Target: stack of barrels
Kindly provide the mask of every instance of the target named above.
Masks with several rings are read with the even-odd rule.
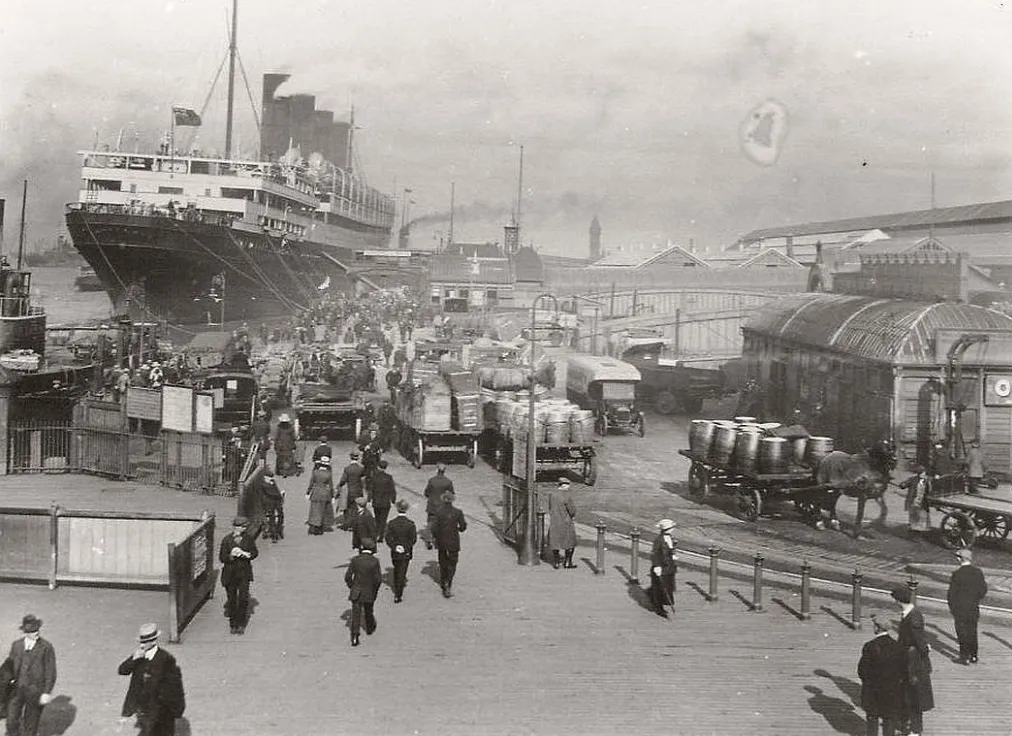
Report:
[[[778,423],[760,423],[753,417],[740,416],[732,420],[693,419],[690,430],[690,452],[697,457],[704,458],[715,465],[734,468],[743,473],[754,473],[768,475],[788,473],[792,465],[804,465],[814,469],[833,448],[833,438],[816,436],[788,440],[782,437],[771,436],[770,431],[782,426]]]
[[[534,424],[537,442],[552,445],[579,444],[591,444],[594,432],[594,417],[592,412],[584,410],[564,399],[539,399],[535,405],[536,416]],[[492,419],[499,435],[505,438],[511,438],[516,442],[527,439],[529,423],[529,393],[525,391],[513,392],[500,392],[489,404],[492,408],[486,414],[486,418]]]

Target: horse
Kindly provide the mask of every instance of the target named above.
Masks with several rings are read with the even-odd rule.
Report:
[[[816,481],[827,488],[826,504],[822,507],[829,512],[830,522],[834,529],[839,529],[839,522],[836,515],[836,505],[841,495],[857,499],[858,504],[854,534],[855,538],[859,538],[862,531],[865,506],[868,500],[878,500],[880,504],[880,518],[885,517],[885,507],[881,501],[896,463],[894,457],[887,447],[880,445],[852,455],[841,451],[830,452],[820,463],[816,472]]]

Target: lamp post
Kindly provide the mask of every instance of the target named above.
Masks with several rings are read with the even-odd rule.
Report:
[[[536,458],[537,440],[535,435],[536,419],[535,373],[536,317],[538,303],[543,299],[551,300],[556,314],[558,310],[558,300],[554,295],[545,293],[536,297],[532,304],[530,343],[530,386],[526,467],[527,475],[527,491],[528,495],[526,519],[526,531],[520,557],[520,564],[530,566],[539,565],[540,559],[535,548],[534,539],[536,524],[536,505],[537,491],[536,472],[537,462]]]

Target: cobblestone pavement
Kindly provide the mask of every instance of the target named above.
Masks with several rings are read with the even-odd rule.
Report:
[[[862,642],[871,635],[846,626],[847,612],[837,603],[816,606],[812,621],[801,622],[790,612],[799,606],[788,592],[770,590],[764,613],[749,612],[746,584],[723,578],[718,602],[708,603],[697,589],[706,587],[705,576],[688,568],[680,576],[676,615],[666,621],[647,611],[643,592],[620,573],[624,560],[609,556],[604,576],[592,573],[593,548],[581,545],[579,570],[554,570],[548,565],[524,568],[488,527],[488,512],[476,484],[482,472],[451,467],[461,505],[470,516],[454,598],[443,599],[434,580],[436,553],[417,548],[404,603],[395,606],[386,586],[377,605],[378,631],[352,650],[345,622],[350,608],[341,578],[350,553],[350,535],[341,531],[314,538],[304,534],[306,478],[282,480],[288,494],[287,538],[278,544],[261,543],[253,594],[257,604],[246,636],[231,636],[221,615],[221,595],[204,607],[172,650],[182,663],[189,706],[179,734],[290,736],[294,734],[613,734],[630,731],[663,731],[682,735],[862,733],[856,664]],[[127,680],[114,674],[117,663],[133,650],[137,625],[150,619],[166,625],[168,604],[164,593],[4,584],[0,598],[0,623],[12,641],[21,616],[30,610],[44,619],[43,635],[55,643],[59,664],[58,701],[44,715],[43,734],[99,735],[133,733],[117,719]],[[938,708],[927,716],[928,734],[1008,734],[1008,677],[1012,669],[1012,629],[984,625],[980,666],[968,668],[951,663],[954,646],[949,618],[929,613]],[[209,509],[225,519],[232,515],[234,501],[78,476],[42,476],[0,480],[0,505],[59,502],[66,506],[156,510]],[[417,496],[432,468],[415,470],[396,457],[391,466],[417,521],[423,516]],[[896,615],[897,610],[885,604],[866,608]],[[338,457],[351,445],[337,442]]]

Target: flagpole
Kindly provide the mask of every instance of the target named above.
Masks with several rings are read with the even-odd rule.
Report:
[[[170,166],[170,178],[173,178],[174,174],[174,136],[175,122],[174,124],[175,116],[175,108],[170,106],[170,139],[169,144]]]

